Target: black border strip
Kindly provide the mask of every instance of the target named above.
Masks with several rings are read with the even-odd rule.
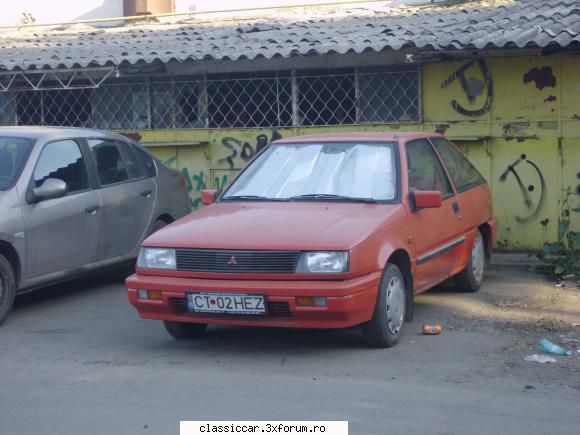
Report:
[[[417,265],[422,264],[448,251],[465,242],[466,237],[464,236],[454,241],[440,247],[421,257],[417,258]]]

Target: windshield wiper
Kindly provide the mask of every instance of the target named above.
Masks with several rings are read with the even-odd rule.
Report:
[[[235,195],[233,196],[229,196],[221,198],[221,200],[241,200],[262,201],[288,201],[287,199],[283,198],[272,198],[255,195]]]
[[[355,202],[374,203],[378,203],[378,201],[372,198],[354,197],[340,195],[330,194],[304,194],[290,197],[289,200],[302,200],[306,201],[313,200],[331,200],[338,201]]]

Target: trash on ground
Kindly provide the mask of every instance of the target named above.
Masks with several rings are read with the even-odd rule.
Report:
[[[534,354],[525,357],[524,360],[530,362],[537,362],[543,364],[550,363],[554,363],[558,361],[554,358],[546,355],[542,355]]]
[[[572,354],[572,352],[565,349],[546,339],[543,339],[539,341],[539,348],[545,352],[557,355],[568,356]]]
[[[521,302],[511,301],[500,301],[495,305],[501,308],[511,308],[520,307],[527,308],[527,304],[522,304]]]
[[[565,344],[580,346],[580,339],[571,338],[565,337],[560,340],[560,343]]]
[[[438,335],[440,334],[442,330],[441,325],[437,324],[431,325],[426,325],[428,324],[424,325],[423,324],[422,333],[425,335]]]

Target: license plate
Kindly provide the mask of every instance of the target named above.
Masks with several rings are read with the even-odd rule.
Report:
[[[264,295],[232,293],[187,292],[187,304],[188,310],[192,312],[203,313],[237,314],[258,315],[262,315],[266,314],[266,306]]]

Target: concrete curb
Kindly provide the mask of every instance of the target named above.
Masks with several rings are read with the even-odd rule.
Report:
[[[535,267],[541,265],[535,254],[521,253],[493,253],[491,257],[491,265],[494,267],[513,267],[524,268]]]

